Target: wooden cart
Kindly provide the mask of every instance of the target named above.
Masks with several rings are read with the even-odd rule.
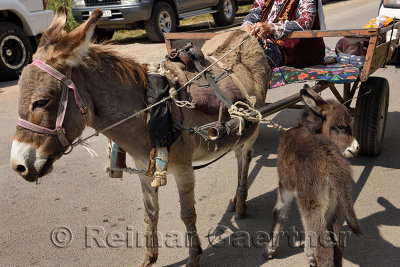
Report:
[[[315,92],[320,92],[328,88],[330,89],[338,101],[345,104],[354,114],[354,134],[360,144],[361,149],[360,153],[365,155],[374,156],[379,155],[382,149],[382,143],[385,129],[389,100],[389,84],[386,78],[378,77],[370,77],[370,75],[383,66],[392,59],[392,55],[399,55],[398,50],[400,31],[400,21],[388,27],[377,29],[361,29],[341,30],[311,31],[293,32],[287,38],[344,37],[342,36],[350,36],[369,37],[369,44],[364,65],[357,79],[353,82],[343,84],[343,90],[341,94],[334,83],[323,81],[319,81],[312,88]],[[175,48],[180,48],[190,42],[200,47],[203,45],[206,40],[210,39],[218,34],[217,32],[195,32],[191,33],[171,33],[165,34],[165,39],[168,52]],[[264,117],[275,113],[285,108],[300,108],[296,103],[301,101],[300,94],[297,93],[293,95],[273,103],[268,103],[259,110]],[[393,36],[392,40],[387,41],[382,43],[378,43],[379,38],[395,28],[398,28],[397,36]],[[228,128],[232,132],[237,126],[238,121],[233,119],[220,126]],[[358,88],[359,90],[355,108],[350,107],[352,101]]]

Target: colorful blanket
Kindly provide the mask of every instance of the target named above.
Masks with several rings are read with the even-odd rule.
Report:
[[[289,84],[297,82],[318,81],[323,80],[339,84],[350,83],[355,81],[359,75],[360,69],[352,65],[342,65],[335,63],[337,64],[325,65],[319,65],[301,69],[297,69],[292,67],[288,67],[286,66],[273,68],[272,75],[270,83],[270,88],[275,88]]]

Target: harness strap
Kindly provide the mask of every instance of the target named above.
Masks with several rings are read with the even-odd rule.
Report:
[[[35,59],[31,64],[36,66],[43,70],[55,78],[60,81],[66,86],[73,91],[75,99],[75,101],[82,114],[86,114],[87,112],[87,107],[80,96],[80,95],[73,81],[49,65],[40,60]]]
[[[254,107],[256,103],[256,99],[254,96],[250,96],[244,85],[240,80],[233,72],[230,68],[225,67],[223,63],[221,61],[217,61],[217,60],[215,57],[211,56],[208,57],[213,60],[215,62],[217,62],[218,66],[225,71],[229,75],[232,80],[240,90],[247,100],[249,104],[253,107]]]
[[[221,101],[228,109],[233,105],[231,101],[228,98],[221,90],[216,83],[214,78],[211,75],[209,71],[205,71],[204,74],[205,78],[213,89],[215,93],[217,96]],[[199,61],[195,60],[194,59],[194,64],[197,70],[200,72],[204,71],[204,67],[201,65]]]
[[[86,114],[88,109],[80,96],[74,83],[69,78],[62,74],[52,67],[43,62],[39,60],[34,60],[31,64],[38,67],[55,78],[63,83],[60,101],[57,114],[56,124],[54,129],[50,129],[33,123],[18,117],[17,125],[28,130],[38,133],[43,134],[57,135],[60,142],[62,146],[66,147],[71,145],[66,136],[65,129],[62,127],[68,103],[68,89],[72,90],[74,94],[75,101],[82,115]]]

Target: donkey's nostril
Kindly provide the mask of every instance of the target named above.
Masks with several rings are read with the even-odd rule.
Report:
[[[16,171],[20,173],[24,173],[26,171],[26,167],[22,165],[17,165],[16,170]]]

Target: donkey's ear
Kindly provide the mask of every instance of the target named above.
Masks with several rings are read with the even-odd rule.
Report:
[[[56,12],[56,13],[51,24],[48,28],[43,34],[40,42],[38,47],[46,46],[52,42],[54,42],[53,43],[57,41],[64,35],[65,35],[65,31],[63,29],[67,19],[67,10],[64,5],[60,5]]]
[[[83,56],[87,55],[90,42],[93,36],[96,24],[101,19],[102,15],[102,11],[97,8],[91,15],[87,21],[79,26],[71,32],[63,37],[55,46],[55,50],[61,52],[62,59],[67,65],[74,66],[78,65],[80,63]]]
[[[321,114],[322,106],[326,104],[327,104],[320,96],[307,85],[305,85],[303,89],[300,91],[300,95],[305,105],[306,105],[318,114]]]

